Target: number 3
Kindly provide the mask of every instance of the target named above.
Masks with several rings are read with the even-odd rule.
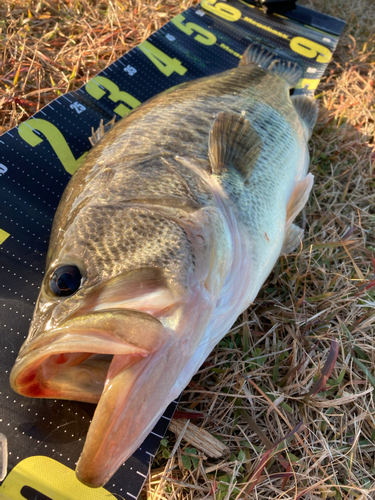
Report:
[[[93,97],[98,100],[106,94],[105,90],[109,91],[109,99],[116,103],[121,101],[129,107],[127,107],[123,104],[119,104],[113,111],[122,117],[123,117],[131,112],[131,111],[142,103],[125,91],[121,91],[117,85],[109,79],[102,76],[96,76],[85,85],[86,91]]]

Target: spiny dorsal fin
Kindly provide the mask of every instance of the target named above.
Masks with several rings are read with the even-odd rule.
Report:
[[[260,45],[256,44],[251,44],[244,53],[238,66],[245,66],[251,64],[255,64],[272,73],[276,74],[284,79],[291,87],[295,87],[302,76],[303,72],[302,68],[296,63],[284,60]]]
[[[248,179],[255,164],[258,158],[263,144],[261,138],[256,130],[244,116],[229,112],[220,112],[217,116],[211,128],[209,138],[209,159],[213,173],[218,175],[231,166],[241,173],[245,181]]]
[[[92,136],[88,138],[92,146],[96,145],[105,134],[114,126],[116,118],[116,116],[114,116],[108,123],[104,125],[103,118],[100,122],[100,124],[97,130],[95,132],[93,126],[91,130],[92,132]]]
[[[289,200],[287,207],[286,226],[285,225],[286,232],[290,227],[295,218],[305,205],[313,185],[314,176],[310,172],[306,177],[299,181],[297,183]]]
[[[290,254],[291,252],[299,246],[302,240],[304,231],[293,223],[285,233],[283,245],[280,254],[281,255],[285,254],[286,255]]]
[[[308,129],[310,138],[317,119],[318,113],[318,105],[314,99],[306,96],[301,95],[299,96],[292,96],[291,100],[297,112],[302,119],[305,123]]]

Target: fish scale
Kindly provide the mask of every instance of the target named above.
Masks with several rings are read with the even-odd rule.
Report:
[[[193,255],[190,242],[184,230],[177,224],[165,217],[143,207],[128,206],[107,208],[104,214],[102,206],[86,208],[75,227],[73,236],[68,232],[67,237],[79,253],[79,248],[86,249],[84,258],[88,266],[92,265],[101,270],[103,279],[107,279],[118,273],[146,266],[151,267],[156,266],[173,267],[177,272],[187,274],[187,269],[191,269],[193,265]],[[93,231],[97,233],[94,241],[90,241],[90,236]],[[91,285],[90,274],[87,278],[87,286]]]
[[[69,182],[54,219],[45,276],[29,333],[11,374],[11,384],[15,390],[26,396],[74,399],[98,403],[77,468],[77,476],[83,483],[93,486],[103,485],[140,444],[151,430],[167,405],[181,392],[214,346],[225,334],[241,312],[252,302],[280,254],[297,247],[302,233],[292,222],[306,202],[312,186],[312,175],[307,173],[308,161],[307,142],[316,119],[316,106],[309,98],[292,102],[288,90],[298,82],[300,72],[297,66],[279,61],[254,44],[245,52],[239,68],[170,89],[141,106],[105,134]]]

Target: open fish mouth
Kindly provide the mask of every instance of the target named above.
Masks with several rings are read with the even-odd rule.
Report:
[[[31,397],[68,399],[98,404],[94,414],[77,468],[77,476],[85,484],[95,487],[104,485],[123,462],[141,444],[153,422],[153,413],[142,412],[143,418],[138,416],[139,404],[136,395],[145,387],[145,399],[152,399],[157,389],[158,377],[150,378],[155,366],[165,369],[162,352],[166,343],[166,336],[163,324],[150,314],[129,309],[114,309],[94,312],[67,320],[55,329],[44,331],[23,348],[12,370],[10,378],[13,389],[22,395]]]
[[[163,342],[164,334],[164,327],[157,319],[146,313],[128,309],[115,309],[98,311],[65,321],[60,326],[37,337],[23,349],[11,373],[11,385],[16,392],[29,397],[72,399],[85,402],[98,403],[103,392],[106,382],[157,350]]]
[[[62,343],[60,352],[46,356],[36,350],[34,353],[35,361],[24,368],[20,368],[20,374],[14,377],[13,389],[24,396],[31,397],[66,399],[94,403],[98,403],[103,392],[112,364],[117,366],[117,370],[125,370],[148,355],[142,351],[119,354],[114,352],[110,354],[91,352],[67,352]],[[128,346],[118,346],[118,350],[109,342],[102,350],[116,349],[116,351],[126,351]],[[85,349],[82,344],[81,349]]]

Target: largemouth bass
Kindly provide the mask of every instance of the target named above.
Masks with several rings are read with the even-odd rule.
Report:
[[[299,244],[302,232],[292,222],[305,204],[313,183],[313,176],[307,173],[309,158],[307,143],[316,120],[317,110],[314,101],[306,97],[289,97],[290,90],[301,78],[301,70],[294,64],[283,62],[259,46],[253,45],[247,49],[238,68],[178,86],[154,97],[110,129],[93,149],[68,184],[55,215],[49,246],[45,275],[27,339],[22,347],[11,374],[11,386],[20,394],[31,397],[70,399],[98,404],[96,409],[77,468],[77,476],[84,483],[93,487],[105,484],[118,468],[140,445],[171,401],[179,395],[215,345],[227,332],[238,316],[251,304],[281,253],[286,253]]]

